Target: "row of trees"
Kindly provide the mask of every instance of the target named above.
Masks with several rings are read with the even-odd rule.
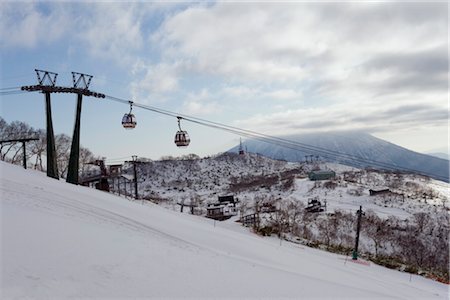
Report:
[[[0,116],[0,140],[5,140],[25,138],[38,138],[38,140],[27,142],[26,147],[26,155],[29,166],[34,169],[42,171],[46,171],[46,132],[42,129],[36,129],[26,123],[19,121],[14,121],[10,123],[7,122]],[[72,138],[65,134],[59,134],[55,136],[56,151],[59,176],[65,178],[67,173]],[[22,164],[23,150],[22,143],[0,143],[0,160],[15,164]],[[87,148],[80,146],[80,171],[84,172],[90,167],[87,163],[98,158]]]
[[[406,270],[413,273],[425,273],[448,282],[449,270],[449,249],[450,217],[444,209],[433,213],[425,212],[414,213],[410,218],[403,220],[393,215],[383,219],[374,212],[368,209],[362,219],[360,242],[360,253],[365,257],[377,263],[393,268]],[[320,247],[343,254],[350,254],[354,246],[356,221],[356,214],[337,210],[331,213],[317,214],[306,213],[304,204],[294,199],[282,199],[260,195],[255,198],[255,207],[246,206],[247,210],[261,211],[262,207],[269,205],[276,208],[276,212],[261,214],[258,219],[256,231],[262,234],[279,234],[312,246]]]

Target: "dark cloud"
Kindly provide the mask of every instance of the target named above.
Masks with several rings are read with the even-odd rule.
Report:
[[[448,48],[447,44],[429,49],[420,51],[405,50],[400,52],[380,54],[361,65],[358,71],[363,76],[367,75],[368,80],[363,83],[364,87],[372,90],[379,96],[398,92],[403,93],[408,92],[413,93],[434,91],[443,92],[448,91],[448,73],[449,71]],[[376,77],[376,73],[381,73],[384,78],[388,73],[389,77],[378,80],[370,80],[371,77]]]
[[[419,74],[432,76],[444,74],[448,74],[448,45],[446,44],[431,49],[413,52],[405,52],[387,53],[378,55],[364,64],[363,68],[370,72],[385,70],[390,70],[400,74]]]
[[[381,92],[378,94],[397,92],[407,92],[405,91],[414,92],[426,92],[437,91],[444,92],[448,91],[448,81],[446,76],[435,76],[424,74],[412,74],[414,75],[394,76],[383,82],[375,84],[372,86]]]
[[[433,123],[447,121],[448,117],[448,110],[430,105],[422,104],[415,105],[404,105],[384,110],[374,111],[370,113],[366,112],[365,114],[351,118],[350,123],[367,123],[365,124],[374,123],[399,124],[410,123]]]
[[[309,6],[318,13],[321,19],[326,20],[326,23],[331,27],[339,28],[347,36],[352,39],[358,39],[365,40],[374,39],[374,33],[379,35],[380,29],[385,29],[384,34],[392,35],[395,34],[388,29],[404,26],[412,26],[417,27],[428,24],[438,24],[439,27],[448,28],[448,3],[440,2],[424,2],[421,3],[417,2],[404,2],[390,3],[382,2],[378,3],[374,2],[358,3],[319,3],[309,4]]]
[[[394,15],[395,17],[400,19],[405,22],[415,25],[442,20],[448,20],[448,3],[442,2],[422,1],[424,2],[400,2],[392,3],[384,10],[386,14]]]

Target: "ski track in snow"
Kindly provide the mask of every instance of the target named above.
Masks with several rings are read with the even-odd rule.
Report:
[[[92,281],[88,284],[69,272],[61,274],[60,266],[47,266],[57,272],[53,275],[21,261],[2,263],[2,293],[6,298],[19,296],[32,297],[117,297],[117,294],[107,294],[118,288],[112,286],[122,278],[126,284],[127,295],[119,294],[119,298],[150,296],[191,297],[215,297],[217,288],[222,292],[219,296],[239,298],[244,297],[337,298],[342,297],[398,299],[443,299],[447,297],[448,286],[415,276],[413,284],[408,282],[409,275],[372,265],[370,267],[342,262],[340,256],[305,247],[299,249],[297,245],[284,242],[280,247],[276,239],[265,239],[250,234],[243,228],[231,230],[226,228],[239,225],[226,223],[212,227],[210,220],[181,214],[152,205],[143,205],[84,187],[77,187],[22,170],[16,167],[0,165],[11,172],[11,179],[1,170],[2,219],[9,221],[5,214],[14,211],[23,216],[31,215],[45,224],[46,216],[54,218],[62,225],[68,220],[85,225],[89,228],[101,228],[113,233],[129,235],[140,243],[156,244],[162,252],[181,254],[185,259],[206,263],[207,267],[200,264],[197,269],[187,270],[191,263],[183,264],[176,256],[174,265],[155,265],[169,270],[144,270],[131,258],[131,266],[121,264],[122,257],[118,256],[115,263],[94,264],[90,257],[86,259]],[[176,282],[158,287],[153,291],[138,285],[140,278],[133,278],[133,267],[152,279],[162,271],[167,278],[159,278],[157,282],[172,281],[170,275],[179,280],[181,275],[188,282],[198,285],[205,281],[211,284],[211,291],[208,286],[194,287]],[[227,294],[226,289],[216,285],[215,280],[229,281],[239,287]],[[9,223],[1,223],[8,237],[13,235],[14,228],[9,228]],[[249,282],[242,287],[237,284],[251,274],[256,282]],[[41,234],[45,239],[46,232],[33,232],[33,224],[29,224],[29,235]],[[213,262],[225,273],[215,273],[209,264]],[[139,258],[141,249],[132,249]],[[14,250],[3,244],[9,254]],[[276,278],[284,278],[283,282],[272,281]],[[81,292],[82,286],[87,286],[87,292]],[[65,229],[56,227],[56,231]],[[40,245],[44,248],[52,245]],[[270,289],[269,282],[274,286]]]

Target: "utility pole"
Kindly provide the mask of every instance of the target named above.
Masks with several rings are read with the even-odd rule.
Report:
[[[133,162],[134,176],[134,180],[135,196],[136,201],[138,198],[138,187],[137,174],[137,170],[136,166],[137,162],[137,156],[135,155],[132,156]]]
[[[356,212],[357,216],[357,224],[356,233],[355,246],[352,254],[352,258],[353,260],[357,260],[358,256],[359,234],[360,236],[361,219],[362,215],[366,215],[362,212],[362,206],[360,206],[359,210]]]

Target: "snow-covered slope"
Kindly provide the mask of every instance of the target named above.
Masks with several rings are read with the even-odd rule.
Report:
[[[282,138],[302,144],[305,147],[300,147],[296,150],[255,140],[248,140],[243,142],[243,146],[247,151],[261,154],[276,159],[282,159],[295,162],[305,160],[305,155],[317,155],[329,161],[339,162],[345,164],[358,167],[364,167],[371,166],[385,168],[390,166],[402,170],[413,170],[440,180],[449,181],[449,161],[447,160],[415,152],[377,138],[361,132],[330,132],[287,136]],[[363,160],[349,160],[342,156],[327,156],[327,150],[342,153],[354,157],[360,158]],[[325,152],[305,151],[308,146],[318,147],[325,150]],[[229,151],[233,152],[237,152],[240,146],[236,146]]]
[[[373,265],[356,264],[340,256],[288,243],[279,244],[277,240],[260,238],[231,222],[213,224],[211,220],[177,213],[151,204],[146,205],[85,187],[76,186],[45,177],[44,174],[1,163],[0,167],[1,181],[1,299],[21,297],[36,298],[129,298],[133,297],[208,298],[343,298],[448,299],[448,286],[425,278],[387,269]]]
[[[192,160],[167,160],[142,163],[137,166],[139,196],[178,210],[175,203],[195,203],[198,207],[198,214],[206,214],[207,203],[216,202],[219,195],[235,195],[243,205],[252,206],[257,197],[290,199],[294,202],[300,202],[306,205],[309,199],[316,197],[321,201],[327,201],[330,213],[336,209],[354,212],[362,205],[364,209],[372,209],[381,217],[396,216],[404,219],[418,212],[432,212],[437,207],[450,206],[449,184],[424,177],[408,174],[385,173],[373,170],[361,170],[343,165],[332,163],[295,163],[275,160],[251,153],[240,155],[232,153],[226,153],[214,157]],[[315,169],[332,170],[337,174],[333,186],[320,182],[312,182],[307,178],[309,171]],[[385,187],[405,197],[400,199],[396,197],[369,197],[369,189],[375,189]],[[133,170],[131,166],[123,171],[133,180]],[[118,193],[117,180],[111,189]],[[121,192],[123,195],[125,185],[121,184]],[[425,201],[424,194],[429,194]]]
[[[278,161],[257,155],[253,155],[240,156],[235,154],[225,153],[216,156],[202,159],[188,160],[167,160],[142,163],[138,165],[138,170],[139,192],[141,196],[179,201],[185,198],[193,198],[193,193],[202,196],[202,200],[213,202],[217,200],[217,195],[230,193],[230,185],[234,182],[243,178],[253,178],[262,177],[296,169],[301,172],[299,164],[293,164],[282,161]],[[133,171],[130,165],[130,168],[125,168],[124,172],[129,175],[133,176]]]

